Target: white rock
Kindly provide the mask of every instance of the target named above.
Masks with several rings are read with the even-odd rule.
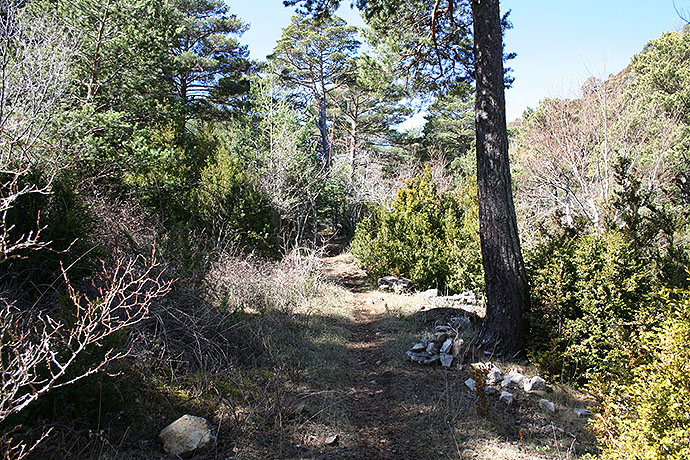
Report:
[[[591,410],[587,409],[579,408],[575,408],[574,411],[578,418],[579,417],[591,417],[593,414]]]
[[[541,391],[545,390],[546,386],[546,382],[539,376],[535,376],[530,379],[525,379],[523,382],[523,387],[525,391],[529,393],[535,391]]]
[[[440,350],[440,353],[449,353],[451,352],[451,348],[453,344],[453,339],[451,338],[447,338],[443,343]]]
[[[336,435],[332,435],[326,438],[324,443],[327,445],[334,445],[338,443],[339,437],[337,434]]]
[[[552,402],[546,399],[540,399],[539,402],[539,406],[543,409],[552,413],[556,412],[555,411],[555,404]]]
[[[476,383],[474,379],[470,378],[468,378],[464,383],[470,390],[475,391],[476,385]]]
[[[426,348],[426,352],[430,354],[433,354],[438,353],[439,347],[436,342],[429,342],[429,343]]]
[[[520,385],[524,379],[524,375],[514,369],[504,376],[501,386],[504,388],[509,388]]]
[[[183,456],[191,454],[196,450],[204,447],[210,443],[214,438],[207,420],[203,418],[190,415],[184,415],[163,429],[160,433],[159,437],[163,443],[164,449],[169,456]]]
[[[509,405],[513,404],[514,397],[511,393],[506,391],[502,391],[500,396],[499,399]]]
[[[487,384],[492,385],[494,385],[502,381],[503,377],[502,373],[501,372],[498,368],[494,366],[487,374],[486,380]]]
[[[442,332],[447,333],[452,329],[451,326],[445,325],[439,325],[435,327],[435,332]]]
[[[442,366],[447,368],[451,366],[454,358],[452,354],[445,353],[441,352],[439,356],[440,360]]]
[[[411,349],[412,352],[420,352],[426,350],[426,346],[424,343],[420,342],[413,345],[413,346]]]

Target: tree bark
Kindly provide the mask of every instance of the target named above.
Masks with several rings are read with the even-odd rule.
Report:
[[[479,342],[481,348],[503,356],[513,356],[524,348],[527,327],[525,315],[529,305],[529,290],[520,245],[512,193],[512,185],[509,162],[505,106],[502,32],[499,5],[499,0],[472,0],[472,9],[474,29],[476,95],[475,109],[476,117],[477,173],[479,200],[480,234],[487,295],[486,316],[480,331]]]

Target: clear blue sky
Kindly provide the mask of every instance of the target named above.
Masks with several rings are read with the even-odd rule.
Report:
[[[502,11],[510,9],[513,29],[507,32],[505,39],[507,51],[516,52],[519,56],[508,64],[514,69],[515,84],[507,93],[507,109],[509,121],[519,117],[527,107],[536,107],[539,101],[546,97],[573,97],[587,77],[592,75],[604,78],[625,68],[633,55],[639,52],[646,43],[665,32],[679,29],[683,23],[677,16],[671,0],[501,0]],[[270,53],[284,26],[288,24],[293,10],[282,6],[282,0],[228,0],[231,11],[250,24],[250,29],[240,40],[249,46],[252,59],[262,59]],[[363,25],[357,11],[349,10],[349,0],[344,0],[339,15],[355,25]],[[690,0],[677,0],[677,5],[685,9],[690,7]]]

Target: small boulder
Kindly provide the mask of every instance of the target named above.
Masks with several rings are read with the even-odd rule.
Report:
[[[546,388],[546,383],[540,376],[535,376],[529,379],[524,379],[523,383],[523,387],[525,392],[529,393],[537,391],[544,391]]]
[[[410,351],[414,352],[418,352],[425,351],[426,349],[426,344],[422,343],[424,342],[421,342],[414,344]]]
[[[429,342],[426,348],[426,352],[430,354],[434,354],[438,353],[440,349],[440,345],[436,342],[432,341],[433,342]]]
[[[203,418],[190,415],[184,415],[166,427],[161,431],[159,436],[163,444],[164,449],[167,454],[174,457],[190,455],[195,451],[208,445],[214,438],[209,424],[207,420]]]
[[[467,386],[471,391],[475,391],[476,385],[475,379],[469,378],[468,379],[464,381],[465,386]]]
[[[413,286],[411,280],[404,278],[400,278],[395,281],[392,286],[394,293],[400,294],[410,292]]]
[[[390,290],[394,284],[398,281],[398,278],[394,276],[385,276],[378,279],[377,283],[380,289],[386,290]]]
[[[552,413],[556,412],[555,411],[555,404],[552,402],[546,399],[540,399],[539,401],[539,405],[542,409]]]
[[[510,405],[513,403],[514,397],[511,393],[506,391],[502,391],[499,400],[504,402],[508,405]]]

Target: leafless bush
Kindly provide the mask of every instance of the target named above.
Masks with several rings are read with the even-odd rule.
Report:
[[[51,314],[33,309],[23,311],[14,305],[13,300],[4,295],[0,299],[0,354],[3,358],[0,362],[0,422],[21,411],[52,389],[66,386],[106,368],[109,364],[126,356],[130,350],[107,350],[99,361],[77,370],[74,363],[92,347],[102,347],[106,338],[137,323],[147,316],[149,307],[153,300],[166,294],[170,288],[170,281],[163,281],[155,261],[139,257],[129,260],[118,260],[111,269],[104,264],[93,283],[94,296],[88,296],[74,288],[63,270],[63,276],[69,298],[68,315]],[[5,440],[14,456],[8,458],[22,458],[23,452],[27,452],[26,446],[12,444],[11,440]]]
[[[73,49],[59,25],[47,15],[41,18],[32,17],[26,8],[20,6],[20,2],[12,0],[1,0],[0,5],[2,12],[0,16],[0,67],[2,71],[0,78],[0,170],[4,172],[8,164],[35,162],[37,153],[43,153],[43,162],[58,163],[59,147],[45,144],[44,135],[58,105],[64,101],[70,79],[69,60]]]
[[[301,303],[314,292],[322,281],[318,272],[319,261],[313,251],[299,248],[294,250],[279,262],[263,261],[257,258],[226,254],[222,254],[213,262],[205,280],[210,303],[223,310],[247,310],[262,311],[272,308],[284,310]]]

